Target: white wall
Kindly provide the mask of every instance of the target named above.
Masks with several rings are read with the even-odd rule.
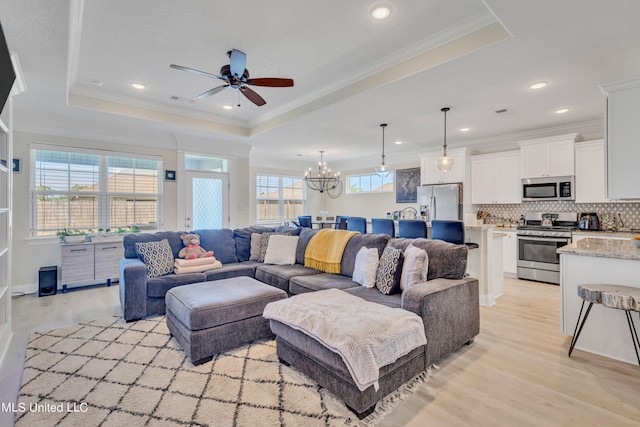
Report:
[[[345,187],[344,194],[337,199],[326,198],[325,210],[329,211],[330,215],[340,215],[364,217],[368,219],[375,218],[385,218],[387,212],[391,212],[409,207],[418,208],[418,203],[395,203],[396,197],[395,191],[387,193],[380,193],[348,194]],[[373,173],[375,162],[371,167],[358,169],[341,171],[341,175],[347,179],[348,175],[358,174]],[[420,167],[419,160],[416,155],[416,161],[400,164],[393,164],[393,170]]]

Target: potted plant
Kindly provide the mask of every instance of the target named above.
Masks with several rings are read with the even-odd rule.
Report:
[[[116,242],[122,241],[124,234],[133,232],[133,233],[141,231],[139,227],[134,225],[135,226],[119,227],[114,230],[109,228],[105,229],[98,229],[98,233],[91,236],[91,241],[95,243],[99,243]]]
[[[61,243],[83,243],[86,239],[86,232],[78,230],[71,230],[64,228],[56,233],[57,237],[59,238]]]

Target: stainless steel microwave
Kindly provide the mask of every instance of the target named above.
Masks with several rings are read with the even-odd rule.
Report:
[[[575,199],[575,185],[573,176],[564,176],[562,177],[528,178],[522,179],[522,201],[571,201]]]

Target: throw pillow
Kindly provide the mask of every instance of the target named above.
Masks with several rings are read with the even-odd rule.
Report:
[[[368,288],[373,288],[376,283],[376,277],[379,263],[378,252],[377,248],[372,248],[362,247],[356,255],[353,275],[352,280]]]
[[[426,281],[428,266],[428,256],[425,250],[424,250],[410,244],[405,250],[403,254],[404,258],[400,283],[400,289],[403,291],[408,289],[418,283]]]
[[[250,255],[249,260],[252,261],[258,261],[260,254],[261,240],[261,236],[263,236],[259,233],[253,233],[251,234],[250,245]]]
[[[379,263],[376,279],[376,286],[381,293],[389,295],[398,292],[400,289],[400,279],[402,271],[403,259],[403,254],[402,250],[387,246],[384,250]]]
[[[260,250],[258,260],[258,262],[264,262],[264,257],[265,257],[268,246],[269,238],[274,235],[289,235],[289,233],[283,232],[269,232],[265,233],[261,234],[260,246]]]
[[[268,245],[264,260],[264,264],[289,265],[293,265],[296,261],[296,250],[299,237],[297,236],[281,235],[272,235],[268,240]]]
[[[159,277],[167,274],[173,272],[174,264],[174,259],[172,250],[167,239],[155,242],[135,242],[135,250],[138,257],[147,267],[147,278]]]

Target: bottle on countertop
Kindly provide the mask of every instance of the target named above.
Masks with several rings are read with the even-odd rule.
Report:
[[[518,221],[518,225],[523,226],[525,225],[525,219],[524,215],[521,215]]]

